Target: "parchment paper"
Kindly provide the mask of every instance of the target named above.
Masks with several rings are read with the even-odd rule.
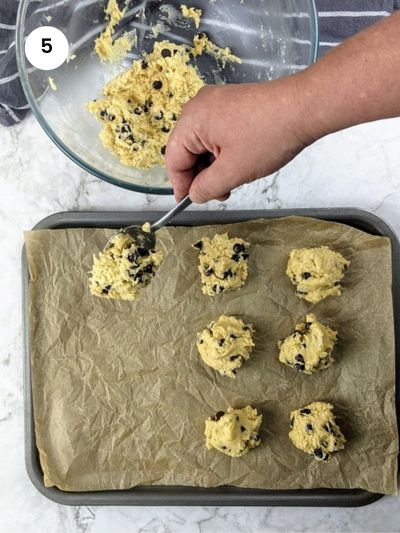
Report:
[[[65,491],[124,489],[140,484],[214,486],[223,485],[275,489],[330,487],[335,488],[361,488],[380,493],[396,493],[398,441],[394,403],[395,358],[391,285],[391,249],[389,239],[371,236],[348,226],[306,218],[293,217],[276,220],[263,220],[220,226],[162,229],[157,235],[167,255],[155,279],[136,302],[102,300],[89,295],[87,273],[91,268],[93,256],[116,230],[91,229],[45,230],[25,233],[30,273],[29,297],[32,377],[36,438],[46,486],[54,485]],[[325,245],[329,245],[351,261],[342,297],[332,297],[314,306],[297,298],[285,271],[289,252],[293,247]],[[198,253],[190,245],[203,236],[225,231],[251,242],[248,282],[241,290],[227,293],[213,299],[202,294],[197,264]],[[223,313],[237,315],[256,326],[255,347],[251,360],[240,369],[235,380],[221,376],[201,362],[195,345],[196,333]],[[312,376],[299,374],[278,362],[277,341],[290,333],[298,319],[310,311],[339,332],[335,366]],[[340,426],[348,441],[344,451],[333,455],[329,463],[320,463],[293,447],[288,438],[289,412],[317,399],[333,402]],[[204,447],[204,419],[227,406],[242,407],[250,403],[263,414],[262,444],[243,458],[232,458]]]

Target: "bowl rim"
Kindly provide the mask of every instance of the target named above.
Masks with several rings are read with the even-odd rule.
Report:
[[[172,195],[174,190],[170,187],[155,187],[126,182],[119,179],[97,169],[90,164],[86,162],[69,149],[53,130],[44,117],[36,103],[36,99],[32,93],[28,79],[28,69],[26,65],[24,50],[24,35],[22,29],[24,26],[28,6],[31,0],[22,0],[19,4],[17,15],[16,28],[16,37],[15,41],[17,66],[21,85],[29,105],[35,117],[47,135],[60,150],[71,160],[85,171],[106,182],[131,191],[147,194],[164,195]],[[319,30],[318,15],[315,0],[305,0],[308,4],[311,21],[311,38],[310,55],[307,67],[315,62],[318,56],[319,46]]]

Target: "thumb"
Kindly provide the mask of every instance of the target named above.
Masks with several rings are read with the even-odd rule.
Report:
[[[226,199],[233,188],[235,187],[237,179],[237,173],[232,164],[229,157],[224,156],[222,151],[212,164],[197,174],[192,183],[189,190],[189,196],[194,203],[201,204],[213,199]]]

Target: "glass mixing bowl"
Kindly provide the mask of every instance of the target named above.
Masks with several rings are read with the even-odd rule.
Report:
[[[58,0],[39,2],[35,0],[21,0],[18,14],[16,44],[18,67],[23,88],[33,112],[46,133],[63,152],[85,170],[110,183],[136,191],[153,194],[172,194],[164,167],[158,166],[148,170],[140,170],[125,166],[102,145],[98,137],[100,125],[84,107],[87,103],[100,95],[103,85],[118,74],[128,68],[133,59],[138,58],[142,50],[151,51],[155,40],[167,39],[180,43],[190,44],[196,31],[192,23],[179,15],[182,0],[159,1],[155,0],[131,1],[124,18],[118,27],[117,36],[127,29],[137,31],[137,44],[122,64],[111,66],[100,62],[94,51],[94,40],[104,28],[104,10],[108,0]],[[318,44],[317,14],[313,0],[236,0],[197,0],[186,4],[203,9],[202,23],[199,30],[207,33],[211,40],[222,47],[229,46],[242,60],[242,64],[228,64],[222,69],[211,57],[201,56],[196,62],[200,72],[208,83],[235,83],[268,80],[284,76],[306,67],[316,59]],[[25,57],[24,43],[31,30],[44,25],[55,26],[64,32],[70,44],[70,52],[77,57],[52,71],[43,71],[33,68]],[[57,86],[56,92],[49,87],[49,75],[53,78]],[[161,32],[155,36],[154,26]]]

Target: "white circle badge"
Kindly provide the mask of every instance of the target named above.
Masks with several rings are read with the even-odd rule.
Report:
[[[42,26],[32,31],[27,38],[25,44],[25,54],[29,62],[38,69],[43,70],[52,70],[57,68],[63,64],[68,57],[69,53],[69,44],[67,39],[63,32],[56,28],[51,26]]]

